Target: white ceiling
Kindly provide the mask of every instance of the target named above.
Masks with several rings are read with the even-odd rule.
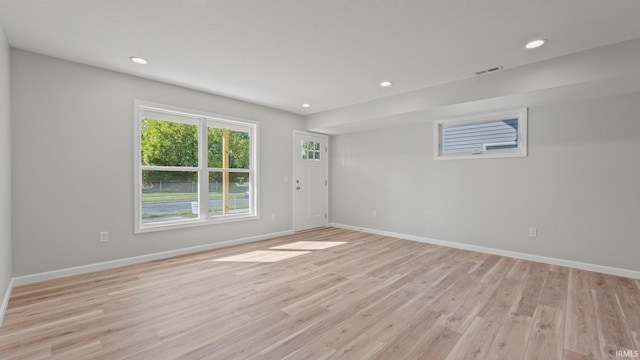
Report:
[[[302,114],[313,114],[472,77],[476,71],[500,65],[507,70],[577,52],[640,37],[640,0],[288,0],[94,0],[0,0],[0,20],[11,46],[47,55],[227,96]],[[536,38],[547,38],[548,44],[536,50],[523,50],[524,42]],[[131,55],[147,58],[150,64],[142,67],[129,61]],[[390,80],[395,84],[387,89],[377,86],[381,80]],[[301,103],[312,103],[311,109],[302,108]]]

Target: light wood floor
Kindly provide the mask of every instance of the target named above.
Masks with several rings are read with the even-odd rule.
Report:
[[[255,243],[22,286],[15,288],[0,333],[0,359],[252,359],[256,360],[307,359],[572,359],[620,359],[615,351],[640,350],[640,282],[636,280],[332,228],[327,228]],[[299,241],[342,241],[347,243],[315,251],[307,242],[306,253],[272,262],[240,262],[212,261],[222,258],[275,247]]]

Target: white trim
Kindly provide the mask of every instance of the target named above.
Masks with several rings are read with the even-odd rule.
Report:
[[[251,122],[251,120],[234,116],[217,114],[205,111],[196,110],[151,102],[145,100],[135,99],[136,108],[140,108],[141,112],[153,112],[163,114],[168,114],[175,115],[174,120],[178,120],[178,122],[184,122],[177,119],[191,118],[200,120],[215,121],[213,122],[220,121],[227,124],[231,122],[244,127],[247,121]]]
[[[487,158],[518,157],[526,157],[528,152],[528,147],[527,143],[528,137],[528,108],[524,108],[476,115],[459,118],[434,121],[434,160],[468,159]],[[505,120],[513,118],[518,118],[518,137],[517,148],[513,149],[503,149],[486,151],[475,153],[466,152],[464,153],[442,154],[442,141],[444,128],[455,125],[463,125],[476,123]]]
[[[602,273],[636,279],[640,279],[640,271],[593,264],[543,256],[511,251],[461,243],[447,241],[405,234],[341,224],[337,223],[329,223],[329,226],[379,235],[426,243],[453,248],[478,252],[496,255],[561,266]]]
[[[171,230],[175,230],[187,228],[192,228],[202,226],[208,226],[216,224],[228,223],[245,221],[258,220],[261,218],[257,215],[241,213],[238,214],[234,214],[221,216],[210,216],[203,220],[195,218],[193,219],[170,220],[161,222],[147,224],[145,227],[139,229],[135,234],[143,234],[158,231]]]
[[[13,288],[15,284],[14,283],[15,278],[12,278],[8,284],[5,293],[2,303],[0,306],[0,325],[1,327],[4,317],[12,292]]]
[[[36,282],[97,271],[128,265],[173,257],[198,252],[263,240],[294,234],[293,230],[279,232],[237,239],[185,248],[120,259],[92,264],[50,271],[41,273],[15,277],[12,280],[12,286],[24,285]]]

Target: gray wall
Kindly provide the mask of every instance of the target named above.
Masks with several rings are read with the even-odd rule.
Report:
[[[334,136],[332,140],[330,215],[331,222],[442,240],[640,271],[640,242],[637,230],[640,217],[640,120],[640,92],[586,101],[534,107],[529,109],[529,157],[519,158],[433,161],[433,125],[429,123],[405,127]],[[538,227],[538,238],[528,238],[528,227]],[[377,210],[377,217],[372,217],[372,210]]]
[[[290,184],[282,182],[285,175],[291,177],[291,130],[304,127],[301,116],[256,105],[17,50],[11,50],[12,122],[9,126],[7,76],[0,77],[0,131],[2,151],[0,155],[0,191],[2,195],[0,246],[0,283],[4,289],[11,275],[11,214],[8,199],[11,193],[9,153],[13,161],[13,276],[24,275],[292,229]],[[529,157],[521,158],[433,161],[432,123],[332,137],[330,216],[332,222],[425,237],[640,271],[637,255],[640,251],[634,225],[640,217],[640,169],[636,153],[640,145],[639,93],[585,101],[530,108],[529,117]],[[261,121],[261,220],[133,235],[133,102],[135,98],[145,100],[257,120]],[[0,72],[8,73],[7,45],[0,36]],[[99,231],[110,231],[110,243],[98,243]],[[528,238],[527,227],[538,227],[539,238]]]
[[[12,218],[11,211],[11,198],[12,194],[11,189],[12,176],[11,167],[11,144],[10,79],[10,51],[1,23],[0,25],[0,305],[5,295],[10,280],[12,276],[12,243],[11,236],[12,232],[11,227]]]
[[[18,276],[171,250],[284,231],[292,229],[291,189],[283,180],[285,175],[291,178],[292,166],[291,140],[293,129],[303,128],[302,116],[239,101],[13,49],[11,53],[13,166],[14,186],[13,220],[14,276]],[[133,194],[133,99],[138,99],[260,121],[260,202],[261,220],[134,235]],[[99,231],[109,231],[110,242],[98,243]],[[276,213],[276,220],[271,219],[271,213]]]

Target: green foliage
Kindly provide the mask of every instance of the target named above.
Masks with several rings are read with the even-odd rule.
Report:
[[[193,125],[150,119],[143,119],[141,126],[141,159],[143,165],[154,166],[163,166],[198,167],[198,127]],[[153,183],[162,182],[190,182],[197,181],[197,172],[147,171],[143,171],[143,184],[150,187]]]
[[[141,142],[142,156],[142,164],[153,166],[179,166],[198,167],[198,126],[150,119],[144,119],[142,123],[142,138]]]
[[[198,167],[198,125],[193,125],[146,118],[141,123],[141,153],[142,165],[153,166]],[[250,139],[248,132],[229,130],[229,168],[244,169],[249,169]],[[143,183],[146,187],[155,182],[183,182],[187,183],[197,181],[197,172],[151,171],[143,171]],[[209,128],[207,133],[208,163],[209,168],[222,168],[223,151],[222,150],[223,132],[222,128]]]
[[[229,168],[234,168],[249,169],[249,133],[245,132],[229,130]],[[208,128],[208,166],[212,168],[222,168],[222,150],[223,146],[222,142],[223,136],[223,130],[219,128]]]

